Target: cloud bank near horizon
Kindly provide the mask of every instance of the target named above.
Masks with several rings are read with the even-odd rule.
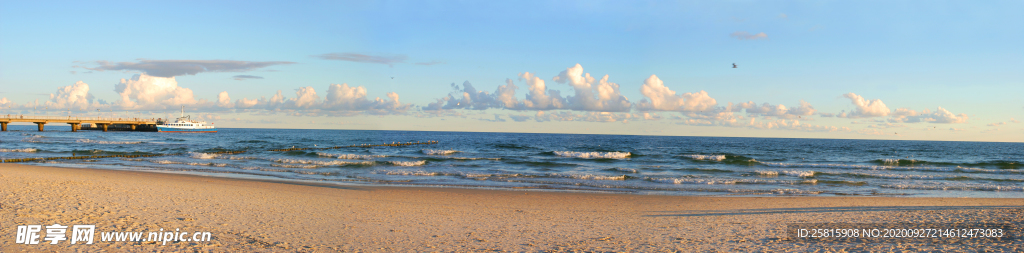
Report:
[[[843,94],[855,108],[849,112],[833,113],[818,112],[810,103],[802,100],[795,106],[766,103],[759,104],[752,101],[722,104],[705,90],[675,91],[656,75],[649,76],[638,87],[642,97],[634,103],[620,93],[621,85],[611,81],[609,75],[597,76],[586,73],[580,64],[574,64],[548,80],[553,81],[554,88],[544,79],[530,72],[519,73],[518,80],[508,79],[493,92],[481,91],[467,80],[460,85],[451,84],[452,92],[424,106],[400,103],[398,93],[388,91],[385,98],[368,98],[366,87],[343,84],[330,84],[325,93],[319,93],[311,86],[296,88],[293,97],[287,99],[281,89],[270,97],[231,99],[228,91],[219,92],[213,101],[197,98],[191,89],[179,86],[174,77],[162,77],[142,73],[119,81],[113,89],[121,98],[114,102],[96,101],[88,84],[81,82],[59,88],[43,105],[36,102],[17,105],[4,98],[0,99],[0,106],[24,108],[36,108],[41,105],[50,110],[86,110],[116,108],[122,110],[168,110],[188,106],[207,112],[265,112],[312,116],[405,115],[424,117],[464,116],[460,110],[510,110],[507,115],[512,122],[534,121],[539,122],[563,121],[616,122],[669,120],[681,125],[738,127],[758,129],[783,129],[805,131],[851,132],[849,127],[817,125],[806,123],[821,117],[831,117],[888,122],[868,128],[885,128],[904,127],[909,123],[963,124],[968,120],[967,114],[955,114],[943,108],[918,110],[906,108],[891,109],[879,99],[868,99],[854,93]],[[526,87],[524,95],[517,96],[517,82]],[[506,122],[495,113],[492,122]]]

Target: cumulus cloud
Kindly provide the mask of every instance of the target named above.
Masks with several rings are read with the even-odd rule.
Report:
[[[965,114],[954,114],[939,106],[934,112],[927,109],[919,112],[905,108],[899,108],[893,112],[890,116],[889,122],[898,123],[915,123],[919,122],[942,123],[966,123],[968,116]]]
[[[408,57],[404,55],[392,56],[375,56],[362,54],[350,53],[328,53],[326,54],[315,55],[312,57],[328,60],[335,60],[356,62],[367,63],[384,64],[390,66],[397,63],[403,63]]]
[[[839,117],[853,118],[872,117],[883,117],[889,115],[890,111],[889,109],[880,99],[868,100],[854,93],[849,93],[842,95],[850,100],[856,107],[855,111],[848,113],[841,113]]]
[[[741,40],[751,40],[768,39],[768,36],[763,32],[762,32],[755,34],[751,34],[745,31],[738,31],[731,34],[729,35],[732,37]]]
[[[88,109],[93,103],[93,95],[91,94],[89,85],[81,81],[75,82],[75,84],[59,88],[55,93],[50,93],[50,100],[45,103],[48,108],[53,109],[71,109],[83,111]]]
[[[120,95],[121,99],[118,103],[122,108],[129,109],[160,109],[173,108],[182,105],[192,105],[198,102],[195,98],[191,89],[179,87],[174,77],[163,77],[153,76],[146,74],[136,74],[130,79],[122,79],[115,87],[114,91]]]
[[[758,116],[766,116],[786,118],[791,119],[814,115],[816,111],[810,104],[802,100],[801,100],[799,106],[790,108],[780,104],[778,105],[772,105],[769,103],[763,103],[762,105],[758,106],[751,101],[733,106],[734,105],[729,106],[736,109],[729,110],[732,111],[738,109],[744,109],[746,113]]]
[[[344,116],[364,113],[380,115],[387,114],[400,114],[405,112],[413,106],[399,102],[399,95],[394,92],[386,93],[386,99],[376,98],[372,100],[368,99],[366,89],[361,86],[351,86],[344,84],[330,84],[326,95],[322,100],[313,87],[301,87],[295,90],[295,97],[286,99],[280,90],[269,99],[262,97],[258,99],[240,98],[234,104],[234,108],[245,109],[290,110],[310,113],[314,115],[324,114],[334,116]],[[222,93],[226,99],[228,94]]]
[[[537,110],[541,110],[560,109],[565,108],[566,100],[560,96],[560,91],[547,89],[546,85],[544,80],[529,72],[519,74],[520,80],[524,80],[527,84],[529,92],[523,102],[523,108]]]
[[[235,106],[231,102],[231,100],[227,92],[228,91],[223,91],[218,94],[217,105],[218,106],[224,108],[231,108]]]
[[[238,75],[231,77],[235,80],[239,80],[254,79],[264,79],[264,78],[260,76],[248,75]]]
[[[204,72],[244,72],[276,65],[292,64],[295,62],[279,61],[265,61],[261,62],[255,61],[210,60],[154,60],[138,59],[138,62],[121,62],[97,61],[93,63],[99,66],[94,67],[80,66],[74,66],[96,71],[117,70],[132,70],[141,71],[150,76],[163,77],[171,77],[185,75],[193,75]]]
[[[575,93],[573,96],[567,96],[568,108],[576,110],[589,111],[612,112],[624,112],[629,111],[632,106],[628,99],[620,94],[619,89],[619,85],[608,81],[609,76],[605,75],[600,79],[596,79],[588,73],[584,73],[581,65],[577,64],[561,72],[553,80],[559,83],[567,84],[572,87]]]
[[[704,111],[711,110],[718,103],[715,99],[710,97],[707,92],[702,90],[694,93],[685,93],[678,95],[673,91],[664,85],[664,82],[655,75],[652,75],[646,79],[640,89],[641,94],[646,97],[637,104],[637,109],[644,110],[677,111],[685,112]]]

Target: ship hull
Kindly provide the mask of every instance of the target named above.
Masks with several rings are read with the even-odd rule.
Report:
[[[198,129],[180,128],[162,127],[158,127],[158,132],[180,133],[215,133],[218,131],[214,128],[204,129]]]

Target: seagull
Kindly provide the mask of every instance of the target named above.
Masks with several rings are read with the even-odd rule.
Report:
[[[737,65],[734,63],[732,63],[732,68],[737,68]]]
[[[394,79],[394,77],[391,77],[391,79]]]

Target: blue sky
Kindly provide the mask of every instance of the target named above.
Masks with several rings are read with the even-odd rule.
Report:
[[[819,1],[650,2],[554,1],[511,2],[451,1],[419,2],[395,1],[351,2],[169,2],[39,3],[5,1],[0,11],[0,101],[10,113],[49,114],[116,112],[163,117],[181,105],[222,127],[430,130],[781,137],[1011,141],[1024,141],[1024,98],[1024,20],[1019,13],[1024,3],[1011,1],[974,4],[965,2]],[[570,100],[578,88],[553,79],[577,64],[597,79],[607,75],[630,108],[604,113]],[[473,108],[426,108],[468,82],[491,95],[509,79],[514,83],[517,107],[482,102],[478,96]],[[647,96],[640,89],[653,74],[683,102],[702,102],[681,94],[705,92],[716,101],[705,107],[637,107]],[[522,73],[532,73],[568,102],[564,107],[530,108],[523,105],[530,88]],[[354,91],[365,89],[365,96],[344,96],[327,102],[328,86],[343,83]],[[745,102],[785,106],[789,111],[758,112],[756,108],[737,106]],[[168,72],[177,88],[165,90],[163,79],[131,78]],[[310,86],[317,94],[304,104],[295,90]],[[884,103],[885,108],[855,105],[854,97]],[[207,68],[191,74],[172,71],[183,64]],[[237,100],[262,98],[267,101],[243,107]],[[815,110],[795,112],[803,100]],[[220,93],[227,92],[230,103],[218,103]],[[284,102],[269,101],[280,89]],[[598,87],[589,95],[602,102]],[[215,60],[229,61],[222,67],[212,67]],[[399,95],[398,104],[388,97],[389,91]],[[135,93],[117,90],[120,83]]]

